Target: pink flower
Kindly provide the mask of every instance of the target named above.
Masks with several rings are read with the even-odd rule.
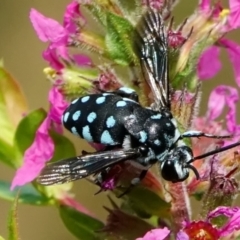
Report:
[[[240,27],[240,0],[229,0],[230,13],[229,18],[229,26],[232,28],[230,29],[235,29]]]
[[[163,229],[154,229],[148,232],[141,238],[137,238],[136,240],[163,240],[170,234],[170,230],[168,228],[164,227]]]
[[[202,12],[206,13],[210,13],[209,12],[211,8],[211,1],[209,0],[200,0],[199,4],[199,8]]]
[[[239,97],[238,92],[235,88],[227,86],[221,85],[214,89],[210,95],[208,106],[207,117],[210,121],[214,120],[220,116],[223,112],[225,105],[228,109],[228,111],[226,117],[226,123],[228,132],[233,134],[237,134],[238,130],[240,129],[238,125],[237,126],[236,115],[237,108],[236,110],[236,105],[239,100]]]
[[[197,73],[200,79],[203,80],[211,78],[215,76],[220,70],[222,66],[222,65],[219,59],[220,50],[217,46],[213,46],[204,51],[199,60],[199,64],[197,66]]]
[[[239,69],[240,63],[240,45],[230,40],[226,39],[222,39],[221,41],[220,39],[220,44],[224,46],[227,51],[230,60],[232,64],[235,76],[236,81],[239,87],[240,87],[240,67]]]
[[[69,4],[66,8],[66,10],[64,14],[64,18],[63,25],[68,32],[68,33],[72,33],[72,34],[76,33],[78,27],[77,26],[77,20],[81,19],[83,21],[83,25],[85,22],[85,20],[82,15],[80,11],[79,4],[77,1],[73,1],[73,2]]]
[[[30,14],[30,19],[36,32],[38,36],[41,41],[45,42],[49,41],[50,43],[48,49],[44,51],[43,56],[45,60],[49,61],[50,65],[58,70],[62,67],[61,63],[58,59],[59,56],[67,60],[68,58],[67,49],[66,51],[66,46],[68,42],[68,34],[64,27],[56,21],[54,19],[48,18],[43,15],[36,10],[35,9],[31,9]]]
[[[197,71],[198,75],[201,80],[205,80],[213,77],[219,72],[221,68],[221,64],[219,58],[219,54],[220,50],[219,46],[224,47],[227,51],[234,70],[236,81],[240,87],[240,72],[239,68],[240,60],[240,46],[232,41],[222,38],[217,41],[218,46],[212,46],[205,50],[199,60]],[[228,17],[228,22],[220,30],[222,35],[232,30],[240,27],[240,0],[229,0],[230,8],[230,13]],[[222,9],[219,3],[215,5],[213,10],[211,9],[209,0],[202,0],[199,6],[200,10],[204,13],[211,13],[212,10],[216,16],[220,16],[221,11]]]
[[[70,42],[73,34],[75,34],[78,28],[77,26],[77,22],[80,19],[85,22],[85,20],[82,16],[79,9],[79,3],[74,1],[68,5],[65,12],[64,17],[63,26],[54,19],[48,18],[43,15],[36,10],[31,8],[30,15],[30,19],[35,30],[38,36],[41,41],[45,42],[49,41],[51,43],[48,47],[43,53],[43,58],[50,63],[50,66],[57,70],[61,70],[64,66],[61,60],[63,59],[69,62],[71,58],[69,55],[67,47]],[[81,65],[85,64],[85,61],[80,63]],[[88,62],[90,61],[88,57]],[[83,58],[86,60],[86,57]],[[79,60],[77,63],[79,64]]]
[[[60,125],[61,123],[61,117],[63,112],[66,108],[68,104],[64,101],[63,97],[57,88],[52,88],[49,93],[49,101],[51,105],[50,110],[46,118],[42,123],[36,132],[34,141],[30,147],[25,151],[23,165],[18,169],[11,186],[11,190],[17,186],[21,186],[35,179],[43,168],[46,162],[50,160],[54,153],[54,145],[53,141],[49,135],[49,131],[52,126],[59,132],[63,131],[62,130]]]
[[[236,230],[240,230],[240,207],[228,207],[222,206],[224,207],[219,207],[209,213],[206,220],[202,221],[203,220],[197,221],[187,222],[183,223],[183,229],[178,232],[176,238],[178,240],[201,239],[205,239],[204,236],[205,236],[209,239],[215,240],[221,237],[231,236]],[[135,240],[164,240],[170,234],[170,230],[166,227],[162,229],[154,229],[148,232],[142,238],[138,238]],[[228,220],[223,226],[219,227],[214,226],[210,222],[212,219],[217,217],[222,215],[228,218]]]
[[[228,221],[222,226],[218,229],[218,231],[220,235],[220,237],[224,237],[229,235],[233,233],[234,231],[239,230],[240,230],[240,208],[238,207],[227,207],[223,206],[217,208],[208,214],[207,220],[210,221],[211,219],[222,215],[228,218]]]

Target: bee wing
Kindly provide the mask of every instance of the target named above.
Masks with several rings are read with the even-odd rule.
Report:
[[[168,56],[168,52],[167,33],[162,16],[159,12],[153,10],[149,10],[141,19],[136,28],[135,42],[136,54],[139,56],[142,70],[145,78],[147,80],[153,94],[155,102],[158,108],[165,108],[170,109],[169,82]]]
[[[140,156],[138,149],[133,149],[125,150],[119,149],[121,150],[102,151],[104,152],[91,153],[84,155],[70,158],[58,161],[50,164],[45,167],[40,174],[37,180],[40,184],[45,185],[63,184],[64,183],[74,181],[79,179],[84,178],[92,174],[99,172],[104,169],[114,164],[127,160],[134,159]]]

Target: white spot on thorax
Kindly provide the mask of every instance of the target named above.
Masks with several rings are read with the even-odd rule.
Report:
[[[154,140],[154,144],[158,146],[162,145],[161,144],[160,140],[159,139],[155,139],[157,140]]]
[[[140,133],[139,131],[140,137],[139,141],[143,143],[146,142],[147,138],[147,133],[144,131],[140,131]]]
[[[122,101],[118,101],[116,104],[117,107],[122,107],[126,106],[127,103],[126,102],[121,100]]]
[[[128,94],[130,94],[136,92],[132,89],[127,87],[122,87],[118,89]]]
[[[162,115],[160,113],[152,116],[151,115],[151,119],[161,119]]]

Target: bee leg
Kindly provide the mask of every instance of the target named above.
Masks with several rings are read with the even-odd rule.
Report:
[[[129,187],[126,188],[125,191],[124,191],[118,196],[116,197],[120,198],[129,193],[130,191],[131,193],[131,190],[143,180],[147,173],[148,169],[143,169],[145,170],[142,170],[139,176],[140,177],[134,178],[131,180],[131,185],[130,183]]]

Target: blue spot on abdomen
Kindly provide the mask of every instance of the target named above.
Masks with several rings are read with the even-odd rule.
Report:
[[[87,102],[90,98],[90,96],[86,96],[82,98],[81,99],[82,104],[83,103]]]
[[[107,118],[106,122],[107,128],[110,128],[114,126],[116,122],[116,121],[113,116],[111,116]]]
[[[93,139],[91,133],[90,134],[90,129],[88,125],[87,124],[84,128],[83,126],[82,132],[83,138],[88,141],[91,142],[93,142]]]
[[[106,130],[102,133],[101,138],[100,140],[102,144],[116,145],[114,144],[116,144],[110,134],[108,130]]]
[[[105,102],[106,97],[104,96],[97,98],[96,101],[97,104],[101,104]]]
[[[91,112],[88,116],[87,119],[89,123],[91,123],[96,119],[97,115],[95,112]]]
[[[77,121],[79,118],[81,114],[81,111],[79,110],[75,112],[72,116],[73,121]]]

